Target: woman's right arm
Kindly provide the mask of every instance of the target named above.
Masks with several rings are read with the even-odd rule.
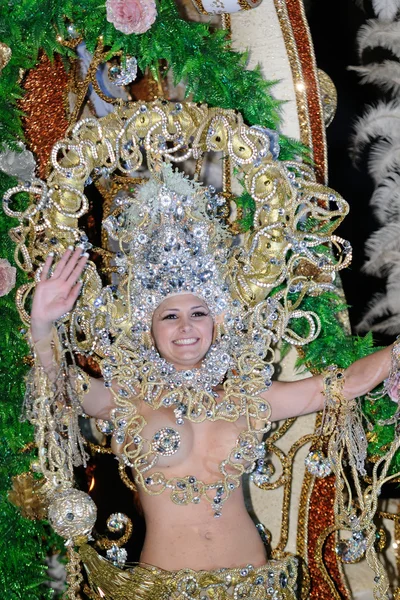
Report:
[[[36,287],[33,299],[31,315],[31,335],[37,357],[50,379],[54,382],[57,375],[57,345],[53,339],[53,323],[67,312],[71,311],[79,295],[81,287],[80,277],[88,260],[88,253],[82,254],[82,248],[78,247],[74,250],[71,246],[63,255],[55,267],[54,272],[49,276],[54,256],[49,255],[44,264],[40,280]],[[86,414],[98,418],[107,419],[111,410],[115,406],[111,392],[104,387],[102,379],[90,378],[89,388],[83,399],[83,408]]]

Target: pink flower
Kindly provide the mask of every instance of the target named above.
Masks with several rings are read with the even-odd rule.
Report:
[[[8,260],[4,259],[0,259],[0,297],[8,294],[12,290],[15,285],[16,281],[16,268],[11,266]]]
[[[116,29],[126,34],[134,33],[138,34],[146,32],[154,22],[157,14],[156,6],[154,0],[106,0],[107,20],[113,24]]]

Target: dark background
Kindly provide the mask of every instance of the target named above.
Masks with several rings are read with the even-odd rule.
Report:
[[[333,81],[337,90],[338,102],[336,116],[327,130],[329,185],[340,193],[350,203],[350,211],[337,233],[350,241],[353,247],[353,261],[351,267],[341,272],[342,281],[349,307],[349,316],[353,330],[361,319],[368,303],[376,292],[384,290],[385,281],[362,274],[361,268],[365,260],[365,241],[378,227],[369,205],[369,200],[373,191],[373,183],[368,173],[366,163],[368,149],[357,167],[352,163],[349,152],[349,146],[355,120],[363,114],[367,107],[384,97],[382,91],[371,85],[361,85],[357,74],[347,69],[350,65],[355,66],[360,64],[357,54],[356,36],[359,29],[367,20],[375,16],[369,5],[365,3],[364,10],[357,6],[354,0],[308,0],[307,5],[307,14],[316,57],[317,66],[328,74]],[[392,342],[394,338],[381,334],[373,334],[377,344],[387,344]],[[363,56],[363,60],[382,59],[386,56]]]

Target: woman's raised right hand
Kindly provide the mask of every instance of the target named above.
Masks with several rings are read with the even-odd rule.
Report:
[[[50,333],[53,323],[64,314],[72,309],[79,295],[82,284],[79,280],[89,257],[87,253],[82,254],[82,248],[78,246],[75,250],[68,248],[56,265],[53,273],[48,277],[53,260],[53,256],[49,255],[44,264],[39,283],[37,285],[34,293],[31,314],[31,330],[33,341],[38,341]]]

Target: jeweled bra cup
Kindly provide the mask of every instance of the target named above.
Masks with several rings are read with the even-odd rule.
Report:
[[[194,473],[183,477],[172,477],[167,479],[162,471],[156,470],[159,456],[172,454],[179,450],[180,435],[177,430],[165,427],[156,432],[150,441],[141,435],[147,421],[137,411],[136,404],[128,403],[121,409],[115,409],[113,418],[118,427],[116,431],[123,441],[121,457],[127,465],[132,467],[136,484],[150,495],[158,495],[169,489],[171,499],[176,505],[198,504],[203,498],[210,503],[216,517],[220,517],[223,504],[240,485],[242,474],[252,472],[265,455],[265,447],[261,440],[262,436],[269,428],[269,419],[270,407],[261,396],[247,396],[242,388],[238,388],[235,393],[231,392],[237,398],[236,411],[226,414],[226,400],[219,403],[224,406],[225,410],[218,411],[218,404],[214,398],[214,405],[208,419],[214,421],[219,419],[233,421],[242,416],[246,419],[246,429],[239,434],[236,444],[227,457],[219,463],[219,471],[223,477],[211,483],[206,483],[198,479]],[[195,396],[200,394],[186,386],[184,396],[178,395],[178,407],[197,406],[202,401],[192,402],[191,393]],[[185,410],[185,418],[195,423],[199,420],[196,415],[191,419],[191,411]],[[178,426],[185,426],[183,421],[178,415],[177,420]],[[158,404],[154,407],[147,396],[146,402],[154,408],[160,408]],[[207,419],[207,412],[203,410],[203,421]],[[168,447],[165,446],[165,439],[168,439]]]

